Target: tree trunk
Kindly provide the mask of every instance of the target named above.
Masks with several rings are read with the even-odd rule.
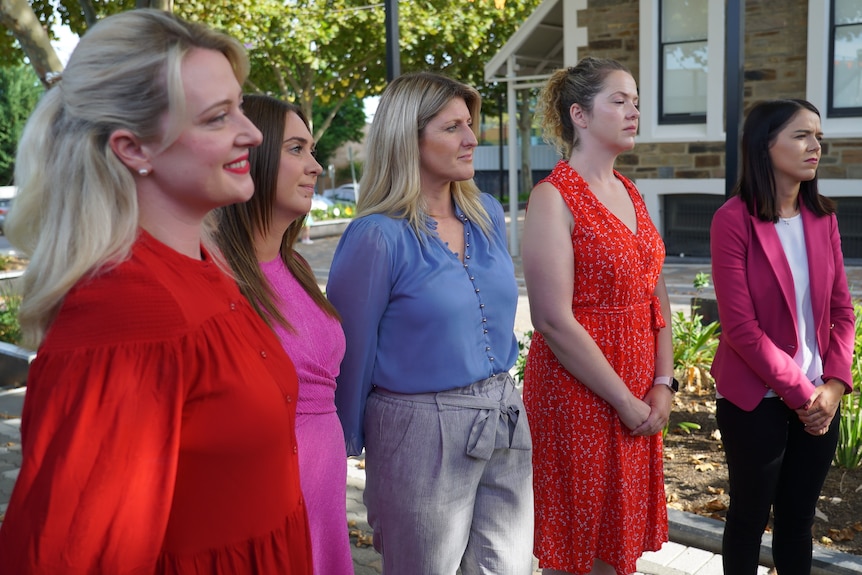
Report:
[[[136,0],[136,8],[152,8],[170,12],[174,11],[173,10],[173,0]]]
[[[12,32],[30,61],[43,85],[47,88],[58,78],[63,67],[52,46],[47,32],[39,20],[29,3],[25,0],[0,0],[0,22]]]
[[[533,186],[532,170],[531,165],[531,137],[532,115],[531,110],[532,94],[532,90],[528,89],[522,89],[519,94],[520,98],[518,105],[518,125],[521,143],[520,191],[528,195]]]

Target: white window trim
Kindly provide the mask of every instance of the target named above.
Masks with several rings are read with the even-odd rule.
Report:
[[[725,195],[725,179],[646,179],[642,178],[635,182],[637,188],[643,198],[653,223],[664,237],[665,233],[662,206],[662,197],[667,195],[686,194],[700,194]],[[823,195],[830,198],[851,197],[859,197],[859,191],[862,187],[862,179],[818,179],[818,191]]]
[[[679,142],[724,141],[724,52],[725,0],[708,0],[708,55],[707,98],[707,123],[693,124],[660,125],[658,110],[658,87],[661,58],[659,51],[658,32],[660,27],[659,16],[659,0],[640,0],[640,67],[639,90],[641,115],[638,141],[643,143],[664,142]]]
[[[829,8],[831,3],[821,0],[808,0],[808,36],[806,86],[806,99],[816,106],[821,114],[821,125],[826,138],[845,137],[862,137],[862,117],[850,117],[828,118],[827,113],[829,53],[829,29],[830,17]]]

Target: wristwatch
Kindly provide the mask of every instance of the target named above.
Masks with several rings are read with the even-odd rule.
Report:
[[[654,380],[654,385],[664,385],[668,387],[675,393],[679,391],[679,382],[674,377],[670,376],[657,376]]]

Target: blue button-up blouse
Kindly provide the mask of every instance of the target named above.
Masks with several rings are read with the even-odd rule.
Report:
[[[375,214],[359,218],[350,223],[336,248],[327,286],[327,296],[341,315],[346,339],[346,352],[337,381],[336,404],[345,435],[348,454],[357,456],[364,446],[363,421],[366,400],[373,386],[408,394],[444,391],[461,387],[511,369],[519,352],[513,329],[518,293],[512,261],[507,249],[505,220],[501,204],[491,196],[483,193],[482,200],[492,223],[489,237],[456,206],[456,215],[464,222],[465,250],[463,263],[434,232],[418,237],[406,220]]]

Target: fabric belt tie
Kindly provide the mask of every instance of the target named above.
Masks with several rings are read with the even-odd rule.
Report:
[[[472,384],[478,385],[500,378],[505,378],[502,400],[497,400],[486,397],[449,392],[414,394],[395,393],[378,387],[375,391],[384,395],[421,403],[436,403],[439,409],[446,407],[457,407],[477,410],[467,442],[466,454],[477,459],[490,460],[496,448],[507,448],[521,450],[532,450],[532,444],[527,426],[523,423],[519,425],[520,417],[520,397],[509,374],[502,373]]]

